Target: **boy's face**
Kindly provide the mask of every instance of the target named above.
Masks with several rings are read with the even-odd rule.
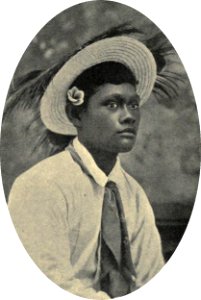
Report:
[[[134,86],[128,83],[116,84],[108,84],[101,85],[89,99],[87,108],[81,112],[78,129],[78,137],[83,144],[90,149],[115,153],[126,152],[131,150],[135,142],[140,118],[139,103],[139,97],[136,93],[136,90]]]

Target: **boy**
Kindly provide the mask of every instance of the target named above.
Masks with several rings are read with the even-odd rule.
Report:
[[[120,36],[97,41],[78,52],[64,64],[50,82],[41,100],[41,118],[46,127],[53,132],[74,137],[66,150],[39,163],[21,175],[15,182],[10,194],[9,207],[13,221],[26,249],[36,263],[47,276],[64,289],[81,296],[94,299],[106,299],[126,295],[143,285],[159,271],[163,265],[160,237],[156,228],[153,213],[144,191],[137,182],[122,169],[118,156],[119,153],[130,151],[134,145],[140,119],[139,106],[149,99],[156,77],[156,66],[152,54],[142,43],[128,36]]]

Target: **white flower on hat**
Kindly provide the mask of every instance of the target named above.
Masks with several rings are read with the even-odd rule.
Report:
[[[73,105],[78,106],[82,104],[83,102],[84,104],[84,91],[80,90],[75,86],[73,87],[72,88],[68,90],[67,95],[68,99]]]

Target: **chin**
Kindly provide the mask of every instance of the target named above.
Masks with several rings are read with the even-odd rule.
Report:
[[[123,142],[122,142],[115,147],[113,147],[117,149],[117,151],[115,152],[119,153],[123,153],[131,151],[134,146],[135,142],[136,141],[125,141]]]
[[[123,153],[130,152],[132,150],[133,146],[131,147],[122,147],[119,152],[119,153]]]

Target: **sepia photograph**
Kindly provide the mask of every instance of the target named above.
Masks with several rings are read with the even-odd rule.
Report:
[[[40,275],[72,295],[90,299],[110,299],[126,296],[132,297],[158,277],[175,257],[174,253],[182,242],[194,209],[200,173],[200,129],[197,104],[188,74],[179,53],[160,26],[143,12],[125,2],[105,1],[73,2],[51,15],[29,40],[11,75],[2,110],[1,137],[1,171],[5,202],[19,247],[23,247],[28,259],[40,270]]]

